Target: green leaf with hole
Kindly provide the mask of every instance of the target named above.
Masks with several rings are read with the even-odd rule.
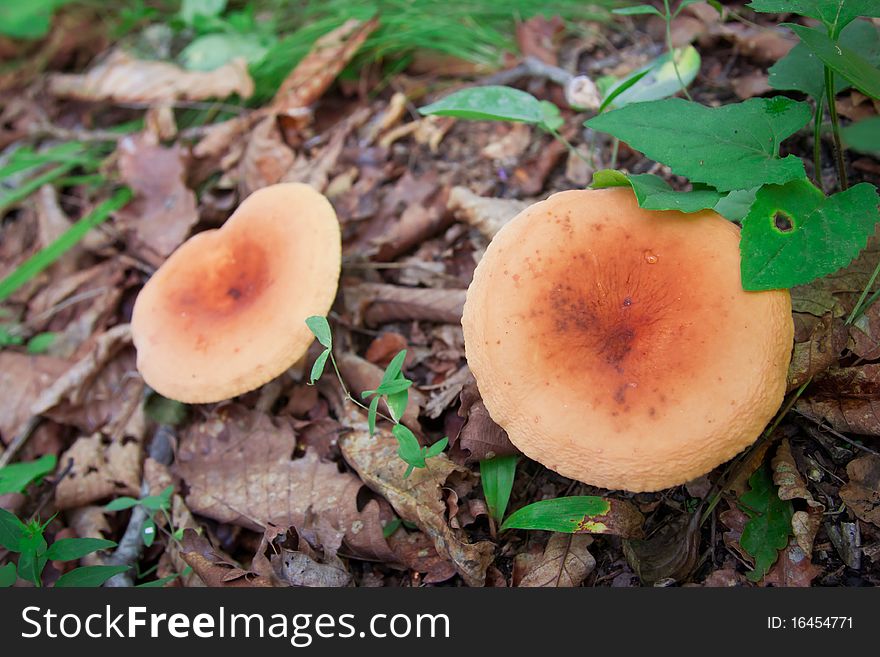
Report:
[[[854,123],[842,129],[841,134],[843,140],[849,148],[861,152],[880,156],[880,117],[875,116]]]
[[[633,504],[624,501],[594,496],[573,496],[540,501],[529,505],[514,512],[504,522],[500,530],[515,529],[546,530],[567,533],[603,533],[619,535],[628,538],[640,538],[643,534],[643,517]]]
[[[694,47],[690,45],[682,48],[677,48],[673,51],[678,71],[677,75],[673,63],[673,55],[667,52],[648,64],[635,71],[620,82],[611,86],[604,94],[605,99],[613,98],[609,104],[604,99],[600,112],[607,106],[621,107],[634,103],[663,99],[673,95],[682,89],[678,76],[681,75],[681,83],[686,87],[691,84],[698,74],[701,63],[700,55]],[[634,76],[639,76],[636,82],[624,90],[620,90],[621,86],[627,83]]]
[[[517,455],[506,455],[480,461],[481,481],[487,505],[491,516],[499,523],[503,520],[509,501],[515,477],[517,463],[518,459]]]
[[[305,321],[308,327],[321,345],[328,349],[332,348],[332,333],[326,317],[320,316],[310,316]]]
[[[747,6],[757,12],[772,13],[794,13],[819,20],[833,36],[838,35],[843,28],[859,16],[874,17],[880,17],[880,4],[875,0],[753,0]]]
[[[61,576],[55,583],[55,588],[90,588],[99,587],[116,574],[120,574],[129,570],[129,566],[122,565],[118,566],[111,566],[97,565],[95,566],[84,566],[71,571]]]
[[[867,95],[880,100],[880,70],[860,54],[843,45],[836,43],[820,30],[792,24],[785,24],[797,34],[801,41],[805,45],[829,67],[842,76],[857,89]]]
[[[802,160],[792,155],[779,159],[778,154],[780,143],[806,125],[812,115],[810,105],[779,96],[772,98],[751,99],[740,103],[714,108],[675,98],[630,105],[592,118],[585,123],[588,127],[611,134],[653,159],[667,165],[677,174],[688,177],[691,181],[710,185],[720,191],[752,188],[768,183],[780,184],[805,177]]]
[[[740,501],[750,519],[745,524],[740,541],[742,548],[755,559],[755,569],[746,575],[751,581],[757,581],[763,578],[778,558],[778,551],[786,547],[792,530],[791,523],[793,512],[792,502],[781,500],[768,468],[765,466],[758,469],[749,480],[750,490],[741,496]]]
[[[17,576],[15,564],[10,562],[0,567],[0,588],[7,588],[13,586],[17,580]]]
[[[10,493],[22,493],[30,483],[40,480],[44,476],[54,471],[58,459],[53,455],[44,455],[38,459],[28,462],[22,462],[11,464],[0,469],[0,495]]]
[[[562,119],[557,108],[551,103],[539,100],[528,93],[511,87],[490,85],[459,90],[431,104],[419,108],[419,112],[424,115],[436,115],[475,120],[514,121],[541,126],[551,131],[558,129],[562,124]]]
[[[755,201],[743,222],[741,243],[742,283],[746,291],[788,288],[803,284],[836,271],[850,263],[865,246],[880,216],[877,190],[872,184],[862,183],[828,198],[805,178],[782,185],[769,185],[758,190]]]
[[[144,522],[141,532],[142,539],[145,547],[150,548],[155,541],[157,528],[155,523],[149,516]]]
[[[46,553],[47,558],[51,560],[67,561],[76,560],[97,551],[115,547],[117,543],[110,540],[95,538],[66,538],[55,541],[48,549]]]

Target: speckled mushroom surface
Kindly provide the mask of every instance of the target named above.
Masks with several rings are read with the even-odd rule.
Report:
[[[305,353],[314,338],[304,322],[309,315],[325,315],[335,299],[341,263],[341,236],[335,212],[325,197],[308,185],[288,183],[261,188],[246,199],[220,229],[198,233],[178,248],[144,286],[135,303],[132,320],[133,341],[137,349],[137,365],[147,384],[166,397],[189,403],[215,402],[252,390],[285,371]]]
[[[463,319],[467,359],[490,415],[526,455],[565,476],[600,487],[650,492],[682,483],[706,473],[755,441],[782,402],[793,336],[790,297],[787,291],[745,292],[740,283],[739,228],[711,211],[692,214],[640,210],[630,188],[561,192],[526,209],[498,233],[479,264],[467,296]]]

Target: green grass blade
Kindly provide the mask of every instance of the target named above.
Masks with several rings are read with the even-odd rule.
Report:
[[[486,500],[491,516],[500,523],[503,519],[509,500],[515,477],[517,459],[517,455],[506,455],[480,461],[480,468],[482,484]]]

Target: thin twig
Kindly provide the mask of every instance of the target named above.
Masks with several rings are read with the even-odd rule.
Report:
[[[880,457],[880,452],[865,446],[849,438],[829,425],[822,419],[816,417],[797,409],[792,409],[798,414],[816,424],[820,430],[826,432],[856,448]]]

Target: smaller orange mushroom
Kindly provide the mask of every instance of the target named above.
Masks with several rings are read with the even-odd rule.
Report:
[[[305,323],[307,316],[327,314],[336,296],[341,262],[341,239],[339,223],[328,199],[308,185],[286,182],[260,189],[246,199],[220,229],[198,233],[178,248],[144,286],[135,302],[131,324],[138,368],[147,384],[164,396],[187,403],[207,403],[227,399],[256,388],[285,371],[304,355],[314,338]]]

